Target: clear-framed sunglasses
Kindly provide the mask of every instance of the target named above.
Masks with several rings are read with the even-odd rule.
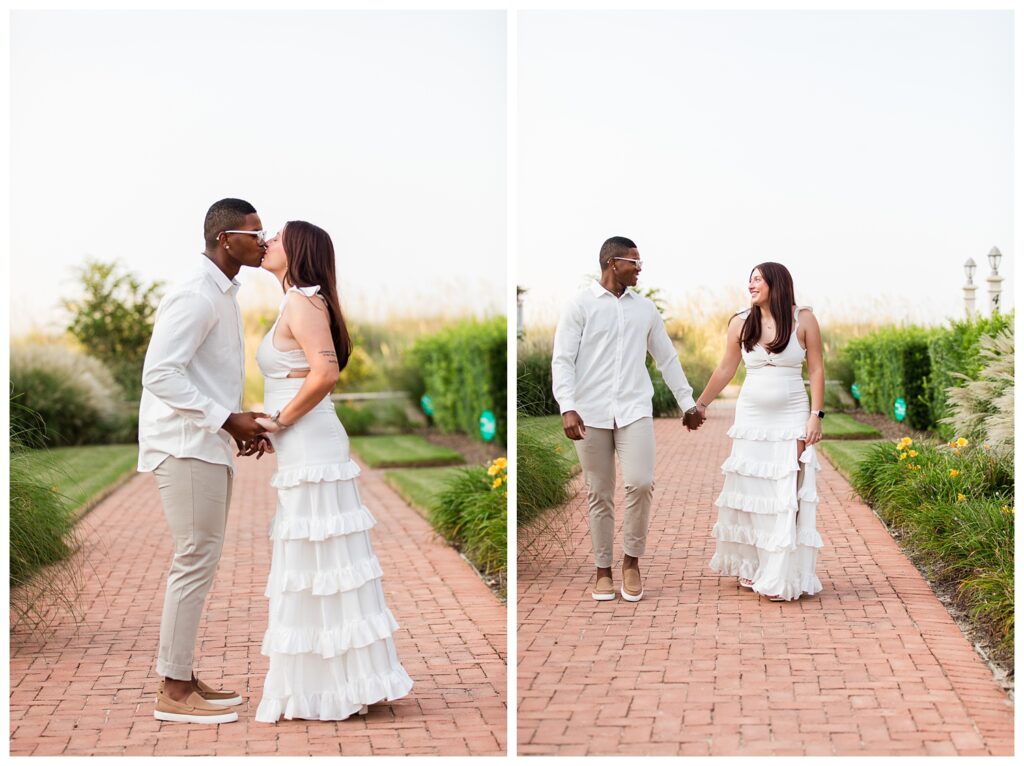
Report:
[[[613,257],[613,261],[614,260],[626,261],[634,264],[638,268],[642,268],[642,259],[636,259],[621,257]]]
[[[247,234],[256,236],[258,244],[264,244],[266,240],[266,232],[262,230],[255,231],[251,230],[226,230],[220,233],[229,234]]]

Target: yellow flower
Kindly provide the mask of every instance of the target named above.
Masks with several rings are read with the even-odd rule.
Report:
[[[902,450],[913,444],[913,440],[909,437],[903,437],[898,443],[898,448]]]
[[[913,465],[910,467],[914,470],[921,470],[921,466],[919,465]]]
[[[492,489],[495,489],[501,486],[503,480],[499,477],[495,478],[494,482],[492,484]]]
[[[957,498],[957,502],[963,502],[966,500],[966,496],[962,493],[958,493]]]
[[[899,459],[902,460],[906,459],[908,457],[908,453],[906,452],[901,452],[899,455]]]
[[[959,475],[959,471],[956,469],[950,469],[949,472],[949,476],[952,477],[956,477]]]
[[[909,450],[908,453],[911,457],[917,457],[919,453],[915,450]]]
[[[990,445],[986,443],[985,443],[982,445],[984,450],[990,450]]]
[[[493,464],[488,467],[487,472],[489,476],[494,476],[499,472],[499,468]]]
[[[1015,515],[1015,508],[1007,505],[1003,505],[1000,510],[1005,514],[1011,515]]]
[[[969,445],[969,441],[962,437],[961,437],[956,440],[956,446],[960,448],[965,447]]]

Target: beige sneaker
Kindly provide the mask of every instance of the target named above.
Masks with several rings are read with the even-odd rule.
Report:
[[[600,577],[592,592],[592,597],[594,600],[601,601],[613,600],[615,596],[615,592],[613,582],[610,577]]]
[[[640,573],[637,569],[629,569],[623,568],[622,575],[623,580],[621,590],[621,594],[624,599],[631,602],[637,602],[641,600],[644,594]]]
[[[207,702],[215,705],[226,706],[241,705],[242,699],[236,692],[227,690],[216,690],[207,684],[199,680],[193,673],[192,678],[192,688],[197,693]]]
[[[164,692],[163,685],[158,693],[153,717],[160,721],[217,724],[237,721],[239,715],[234,711],[226,711],[223,706],[212,704],[203,699],[197,692],[192,692],[187,699],[181,702],[175,701]]]

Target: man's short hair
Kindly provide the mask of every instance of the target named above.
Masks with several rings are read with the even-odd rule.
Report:
[[[628,253],[628,251],[637,247],[635,243],[629,238],[619,236],[615,236],[606,240],[602,245],[599,256],[599,261],[602,271],[606,269],[610,264],[612,259],[616,257],[622,257]]]
[[[226,230],[237,229],[244,224],[246,216],[257,212],[253,205],[243,200],[234,198],[226,198],[216,202],[209,208],[204,221],[204,239],[208,248],[216,247],[218,234]]]

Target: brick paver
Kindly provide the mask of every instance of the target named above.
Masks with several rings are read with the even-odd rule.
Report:
[[[379,522],[370,534],[385,575],[382,583],[390,606],[401,626],[395,637],[398,654],[416,684],[408,698],[371,707],[370,715],[339,722],[284,721],[271,725],[253,722],[268,662],[259,652],[266,621],[265,586],[271,547],[266,535],[276,499],[269,481],[274,459],[239,459],[223,557],[201,627],[196,662],[199,676],[240,691],[245,699],[236,723],[215,726],[156,722],[151,713],[159,680],[154,669],[163,591],[172,548],[152,475],[135,476],[82,521],[84,586],[80,601],[85,615],[78,629],[64,616],[42,641],[19,631],[11,635],[11,755],[315,755],[503,754],[506,749],[506,612],[503,606],[457,553],[442,542],[423,519],[386,486],[377,472],[364,469],[359,490]]]
[[[819,479],[819,529],[825,541],[817,569],[825,591],[792,603],[771,603],[707,569],[715,545],[710,536],[722,479],[719,467],[729,453],[732,410],[714,407],[701,431],[688,434],[676,420],[656,420],[657,455],[655,497],[646,557],[641,560],[646,593],[642,602],[594,602],[589,595],[593,572],[584,493],[578,491],[567,507],[574,535],[565,552],[554,542],[518,566],[518,750],[519,754],[780,755],[1013,755],[1013,706],[914,566],[904,557],[883,526],[825,459]],[[621,559],[621,527],[616,535],[616,587]],[[616,508],[621,522],[621,475]]]

